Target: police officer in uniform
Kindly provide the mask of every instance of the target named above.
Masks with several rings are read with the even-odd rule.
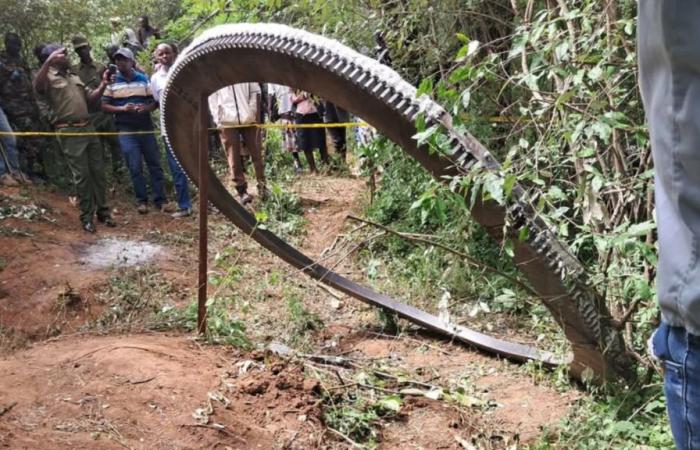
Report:
[[[108,83],[108,72],[106,72],[98,86],[94,89],[87,88],[78,75],[72,72],[67,56],[66,49],[55,44],[48,44],[42,52],[42,57],[46,58],[34,81],[34,88],[48,106],[52,124],[58,135],[58,139],[72,172],[78,197],[81,223],[84,230],[91,233],[97,231],[92,218],[96,214],[98,221],[110,227],[116,226],[106,201],[103,150],[96,136],[71,136],[76,133],[94,133],[95,129],[91,126],[88,104],[98,102]]]
[[[105,65],[93,60],[91,53],[91,47],[87,39],[81,35],[77,35],[72,38],[73,49],[81,61],[72,69],[80,78],[86,87],[94,90],[98,87],[105,71],[107,69]],[[115,133],[116,131],[111,115],[104,113],[98,105],[88,104],[91,125],[99,132]],[[99,136],[103,147],[107,147],[110,153],[112,166],[112,175],[115,180],[118,176],[119,170],[122,166],[123,161],[120,147],[117,135]]]
[[[17,34],[9,32],[5,34],[5,50],[0,53],[0,103],[15,131],[23,132],[42,131],[38,126],[41,122],[38,108],[33,93],[30,69],[20,55],[22,44],[21,40]],[[26,173],[46,179],[43,161],[43,149],[46,143],[38,137],[20,137],[18,141],[19,152],[24,164]]]

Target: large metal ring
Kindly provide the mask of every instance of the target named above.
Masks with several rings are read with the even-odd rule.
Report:
[[[195,124],[202,98],[225,86],[245,82],[268,82],[300,88],[325,98],[362,118],[402,148],[438,179],[472,170],[475,164],[497,172],[500,166],[487,149],[469,134],[457,132],[452,126],[452,120],[445,110],[425,95],[417,96],[417,91],[393,70],[333,40],[278,24],[237,24],[219,26],[205,32],[183,51],[172,68],[161,99],[162,128],[178,160],[192,181],[198,185],[198,130]],[[548,365],[570,363],[573,374],[579,376],[589,371],[603,378],[615,374],[626,376],[631,373],[631,358],[626,354],[624,342],[614,326],[604,302],[588,284],[580,263],[554,235],[532,207],[524,190],[517,184],[506,206],[492,201],[479,202],[472,210],[473,217],[496,239],[501,239],[507,217],[509,225],[507,238],[513,239],[516,263],[562,328],[572,347],[573,357],[563,360],[550,353],[499,339],[459,326],[444,323],[439,318],[347,279],[315,262],[269,231],[256,228],[256,219],[233,198],[218,179],[212,175],[209,179],[209,200],[237,227],[285,261],[313,278],[362,301],[395,312],[400,316],[431,330],[442,333],[486,351],[518,361],[536,360]],[[428,125],[440,125],[450,136],[449,155],[431,152],[412,138],[416,133],[416,118],[423,116]],[[516,238],[521,228],[527,228],[527,238],[523,243]]]

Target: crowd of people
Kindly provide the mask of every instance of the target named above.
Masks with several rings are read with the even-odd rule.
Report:
[[[89,39],[78,34],[70,40],[78,63],[71,64],[68,49],[60,44],[40,44],[33,48],[39,67],[32,71],[22,57],[22,40],[16,33],[5,33],[5,49],[0,55],[0,131],[5,133],[0,138],[0,185],[11,186],[50,181],[44,156],[52,143],[56,143],[69,170],[82,228],[91,233],[96,232],[95,219],[109,228],[117,226],[107,201],[105,168],[107,155],[111,161],[112,177],[116,178],[125,166],[131,179],[138,214],[146,214],[152,209],[169,213],[175,218],[188,217],[192,211],[188,182],[167,142],[162,140],[175,191],[177,208],[167,201],[164,185],[165,176],[161,164],[161,153],[151,112],[159,108],[159,100],[178,50],[174,44],[161,42],[154,46],[152,40],[161,38],[160,32],[150,24],[147,16],[141,16],[137,30],[122,26],[119,17],[111,18],[112,31],[110,44],[105,47],[106,64],[94,60]],[[271,120],[289,124],[299,124],[347,122],[348,114],[340,108],[308,93],[285,86],[256,83],[242,83],[222,88],[209,97],[211,120],[219,130],[219,137],[226,154],[230,178],[243,205],[253,201],[246,179],[246,161],[252,161],[259,197],[264,201],[269,194],[265,177],[263,133],[258,124]],[[283,128],[284,149],[292,154],[296,172],[304,169],[299,153],[304,153],[310,172],[318,172],[314,151],[318,151],[322,165],[329,163],[326,134],[343,162],[346,154],[346,128]],[[136,57],[140,51],[151,51],[149,68],[140,67]],[[53,131],[55,140],[34,133],[43,131]],[[144,175],[144,164],[148,173],[148,181]]]

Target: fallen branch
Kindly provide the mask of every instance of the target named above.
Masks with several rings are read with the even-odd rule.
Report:
[[[340,437],[344,440],[354,448],[362,449],[363,447],[344,434],[330,427],[326,427],[326,430],[330,431]]]
[[[631,318],[634,314],[643,300],[640,296],[639,298],[635,299],[632,304],[622,316],[621,319],[615,322],[615,328],[621,330]]]
[[[135,385],[142,384],[149,382],[157,378],[157,374],[156,376],[152,376],[152,377],[140,380],[133,381],[129,380],[129,382],[131,385]]]
[[[0,408],[0,417],[2,416],[14,408],[17,404],[17,402],[14,402],[4,407]]]
[[[437,346],[405,335],[405,334],[397,336],[390,335],[373,331],[366,331],[367,333],[378,336],[383,338],[397,340],[407,340],[416,343],[434,350],[443,354],[447,356],[453,356],[452,353]]]
[[[397,231],[375,222],[350,215],[345,216],[352,220],[371,225],[393,235],[409,241],[422,243],[431,246],[433,246],[460,257],[472,265],[483,269],[487,271],[503,277],[512,283],[517,285],[535,297],[540,295],[529,286],[517,279],[493,267],[476,260],[470,256],[464,253],[453,249],[443,244],[411,234]]]

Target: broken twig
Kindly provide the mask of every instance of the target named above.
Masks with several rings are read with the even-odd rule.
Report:
[[[6,406],[0,408],[0,417],[2,416],[14,408],[17,404],[17,402],[14,402]]]

